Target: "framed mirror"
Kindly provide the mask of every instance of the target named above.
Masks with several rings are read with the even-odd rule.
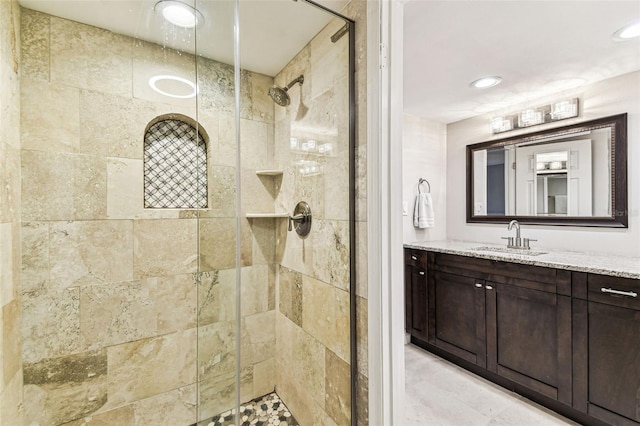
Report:
[[[466,150],[467,178],[467,223],[506,223],[513,219],[530,224],[612,227],[628,228],[627,195],[627,113],[547,130],[469,145]]]

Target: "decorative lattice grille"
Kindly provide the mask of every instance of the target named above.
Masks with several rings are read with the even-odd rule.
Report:
[[[166,119],[154,124],[146,131],[144,145],[144,200],[145,208],[207,208],[207,179],[206,142],[193,126],[180,120]]]

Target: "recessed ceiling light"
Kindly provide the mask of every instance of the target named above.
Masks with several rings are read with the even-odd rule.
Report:
[[[487,88],[492,87],[498,84],[502,81],[502,78],[497,76],[493,76],[491,77],[487,77],[481,78],[472,82],[469,86],[476,88]]]
[[[198,88],[196,84],[189,80],[181,77],[170,75],[157,75],[149,78],[149,86],[156,92],[169,97],[181,99],[187,99],[195,97],[198,92]]]
[[[615,32],[612,36],[615,40],[626,40],[640,36],[640,22],[636,22],[627,25]]]
[[[193,7],[183,2],[172,0],[162,0],[156,4],[154,10],[159,11],[167,21],[177,26],[185,28],[192,28],[201,23],[204,19],[201,13]]]

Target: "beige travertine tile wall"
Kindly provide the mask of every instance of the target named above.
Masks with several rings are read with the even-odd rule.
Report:
[[[20,51],[20,8],[17,2],[12,0],[1,0],[0,5],[0,310],[0,424],[10,426],[23,424],[22,404],[23,368],[21,357],[22,338],[21,333],[20,249],[20,220],[21,206],[20,183],[20,85],[19,78],[21,66]]]
[[[233,103],[233,70],[230,66],[198,57],[199,106],[185,101],[168,102],[146,88],[147,75],[158,61],[193,79],[194,58],[92,27],[23,9],[22,127],[22,230],[22,281],[26,424],[85,424],[88,420],[112,424],[193,423],[199,403],[199,420],[228,409],[235,401],[236,314],[235,309],[235,138]],[[338,130],[332,137],[336,155],[324,164],[324,178],[295,179],[293,166],[282,179],[257,177],[254,170],[277,166],[278,151],[289,147],[276,137],[293,129],[305,137],[305,130],[290,123],[265,95],[273,78],[242,71],[242,212],[290,210],[299,197],[309,198],[316,215],[314,240],[308,240],[304,262],[295,257],[303,247],[285,231],[286,221],[243,220],[241,236],[242,287],[241,354],[241,401],[270,392],[275,386],[304,424],[344,424],[349,421],[348,274],[348,199],[346,149],[346,87],[346,70],[334,65],[346,66],[346,36],[334,46],[327,40],[339,24],[333,23],[306,50],[291,65],[312,67],[303,89],[303,102],[310,101],[307,121]],[[159,114],[180,113],[197,119],[208,135],[210,209],[201,212],[144,210],[142,200],[142,141],[145,125]],[[358,325],[358,424],[367,424],[366,309],[366,116],[365,1],[352,1],[343,12],[356,20],[356,71],[358,118],[357,149]],[[276,273],[280,274],[280,312],[276,312]],[[286,374],[283,361],[295,360]]]
[[[112,424],[190,424],[230,408],[235,401],[236,316],[235,311],[235,136],[233,104],[233,67],[203,58],[197,58],[199,102],[164,98],[148,89],[147,80],[158,68],[195,79],[196,58],[97,28],[22,9],[22,53],[25,58],[20,90],[22,124],[12,127],[21,131],[22,145],[13,146],[13,160],[12,188],[22,189],[22,228],[19,210],[11,213],[16,220],[6,229],[23,242],[12,253],[22,256],[22,285],[25,424],[46,425],[99,423]],[[209,209],[204,211],[143,210],[143,140],[146,124],[163,114],[182,114],[197,120],[208,136]],[[242,226],[243,306],[241,327],[242,399],[250,399],[272,391],[275,385],[275,234],[273,225],[244,221]],[[242,187],[244,207],[261,211],[273,210],[273,183],[260,182],[254,171],[271,165],[265,162],[273,147],[273,105],[265,95],[273,78],[243,71],[242,110],[243,146],[254,146],[243,155]],[[6,306],[7,316],[16,316],[13,303]],[[15,337],[5,332],[5,341]]]
[[[278,289],[279,303],[276,315],[277,352],[276,357],[277,374],[276,389],[301,424],[349,425],[351,421],[349,323],[349,228],[348,143],[349,139],[348,80],[348,34],[333,44],[329,38],[345,24],[337,18],[317,35],[275,78],[275,83],[282,86],[303,73],[305,77],[304,85],[290,89],[291,104],[288,108],[275,107],[275,164],[285,171],[276,202],[278,210],[290,211],[299,200],[308,201],[313,213],[312,233],[303,241],[294,233],[287,233],[282,223],[278,235],[279,285]],[[341,12],[356,21],[356,99],[358,111],[356,150],[357,240],[357,295],[358,375],[357,413],[359,426],[368,424],[367,348],[366,201],[366,1],[353,1]],[[308,140],[315,140],[317,144],[331,143],[333,152],[328,156],[291,149],[290,138],[296,138],[299,144]],[[305,175],[300,169],[302,161],[314,161],[320,168],[322,173]]]

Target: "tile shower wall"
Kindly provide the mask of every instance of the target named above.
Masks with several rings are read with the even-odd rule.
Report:
[[[20,255],[20,212],[21,208],[20,193],[20,88],[19,77],[21,64],[20,57],[20,7],[16,1],[0,1],[0,311],[0,424],[10,426],[23,424],[22,400],[23,370],[21,358],[21,347],[22,343],[21,328]]]
[[[25,423],[45,425],[97,423],[114,424],[193,424],[198,404],[202,419],[228,409],[235,399],[235,257],[232,248],[235,244],[235,151],[233,115],[233,67],[198,57],[199,101],[198,120],[209,136],[209,205],[198,220],[196,211],[143,210],[143,138],[146,124],[159,115],[177,113],[196,118],[195,102],[164,98],[150,91],[146,82],[158,63],[195,78],[194,57],[85,25],[22,9],[22,52],[24,59],[21,84],[22,190],[22,274]],[[247,400],[274,390],[275,305],[274,230],[244,224],[242,232],[243,291],[242,334],[242,398]],[[262,168],[260,157],[273,143],[273,106],[265,94],[273,79],[244,71],[243,78],[243,142],[256,144],[245,167]],[[257,194],[245,203],[259,209],[273,190],[243,171],[242,189]]]
[[[281,223],[278,232],[277,256],[279,264],[278,308],[276,314],[277,351],[276,356],[276,389],[301,424],[349,425],[351,417],[350,385],[349,310],[349,192],[348,133],[349,128],[348,91],[348,35],[333,44],[329,38],[345,24],[337,18],[327,26],[274,78],[276,83],[282,87],[302,73],[305,77],[304,85],[290,89],[291,104],[288,108],[275,107],[275,165],[285,171],[276,201],[277,210],[291,211],[297,202],[303,200],[309,203],[313,213],[313,226],[310,234],[304,241],[292,232],[286,232],[286,223]],[[358,266],[359,279],[357,284],[359,385],[358,390],[358,424],[367,424],[366,263],[366,89],[365,27],[366,2],[353,1],[342,12],[356,20],[360,32],[356,34],[356,73],[358,116],[357,151],[357,207]],[[301,145],[315,140],[316,152],[307,152]]]

